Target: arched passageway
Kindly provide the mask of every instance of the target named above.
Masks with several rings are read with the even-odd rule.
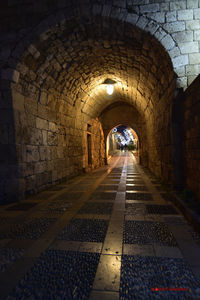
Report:
[[[141,160],[153,170],[158,176],[162,174],[167,180],[172,180],[170,151],[166,147],[171,147],[170,126],[170,107],[172,103],[174,91],[174,74],[170,58],[160,43],[153,37],[139,28],[112,18],[97,17],[83,18],[81,20],[76,18],[51,28],[43,35],[34,40],[23,53],[16,63],[16,69],[20,71],[20,77],[17,83],[12,83],[11,88],[13,107],[15,139],[17,158],[16,156],[21,195],[35,192],[44,188],[49,185],[79,173],[85,168],[83,140],[85,128],[91,126],[90,130],[95,131],[94,126],[105,128],[102,119],[108,110],[119,104],[125,107],[131,107],[132,115],[128,118],[137,118],[141,126],[146,127],[144,140],[141,144]],[[115,81],[115,89],[113,95],[107,95],[103,83],[108,77]],[[101,166],[103,152],[98,150],[94,156],[94,167]],[[93,125],[89,124],[90,120],[96,120]],[[109,118],[116,121],[117,115]],[[108,29],[111,25],[113,29],[111,33]],[[92,144],[96,144],[94,138]]]
[[[165,32],[155,21],[150,21],[146,16],[142,19],[132,12],[124,17],[96,9],[89,10],[66,9],[53,16],[48,16],[33,29],[22,34],[22,39],[16,41],[2,65],[3,69],[1,78],[3,87],[2,99],[7,99],[6,107],[2,108],[3,121],[6,133],[1,146],[2,150],[1,193],[4,202],[38,192],[51,185],[101,165],[105,162],[105,135],[108,129],[103,122],[108,111],[112,120],[116,123],[126,124],[127,120],[122,121],[117,114],[117,109],[123,109],[121,118],[126,119],[125,112],[127,112],[130,126],[135,125],[142,132],[140,148],[141,163],[151,169],[154,174],[170,184],[174,184],[174,147],[177,147],[176,140],[173,136],[172,119],[173,102],[175,93],[177,64],[171,52],[177,53],[178,49],[170,33]],[[115,89],[112,95],[107,95],[104,83],[108,79],[115,81]],[[87,149],[91,142],[90,156]],[[95,147],[100,141],[100,145],[96,152]],[[87,132],[88,125],[93,133]],[[145,26],[141,25],[143,19]]]
[[[124,124],[119,124],[110,130],[109,134],[107,135],[106,146],[106,156],[107,160],[118,150],[124,151],[125,150],[134,151],[135,155],[139,157],[139,139],[138,135],[131,127],[123,125]]]
[[[137,297],[152,299],[155,295],[160,296],[190,297],[199,298],[200,251],[199,238],[174,205],[178,198],[166,190],[163,182],[179,189],[187,188],[185,195],[200,195],[199,168],[200,164],[199,123],[200,76],[199,36],[199,1],[180,1],[150,0],[140,1],[54,0],[36,1],[10,0],[3,3],[0,12],[0,64],[1,68],[0,81],[0,205],[0,268],[0,294],[2,298],[21,299],[25,298],[46,299],[50,297],[66,299],[121,299]],[[107,141],[113,129],[120,125],[134,129],[139,141],[139,165],[129,151],[122,151],[108,159]],[[198,205],[189,197],[189,203],[197,211]],[[171,291],[171,287],[181,287],[184,282],[184,290]],[[164,291],[159,290],[160,285],[164,287]]]

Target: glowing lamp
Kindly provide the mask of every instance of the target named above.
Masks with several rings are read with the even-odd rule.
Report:
[[[112,95],[114,90],[114,86],[110,84],[109,83],[106,87],[107,93],[108,95]]]
[[[106,86],[106,90],[108,95],[112,95],[114,91],[114,85],[116,82],[108,78],[108,79],[105,80],[103,84],[107,85]]]

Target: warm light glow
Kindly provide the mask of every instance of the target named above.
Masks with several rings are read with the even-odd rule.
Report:
[[[114,85],[112,84],[108,84],[106,87],[108,95],[112,95],[114,90]]]

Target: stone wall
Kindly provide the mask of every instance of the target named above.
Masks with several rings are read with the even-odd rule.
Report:
[[[193,83],[185,92],[182,99],[183,111],[183,158],[184,176],[184,180],[185,186],[193,191],[196,195],[200,202],[200,74]]]
[[[90,15],[106,17],[124,21],[152,34],[163,46],[171,57],[175,71],[178,77],[177,82],[178,87],[186,88],[200,72],[200,55],[199,51],[200,37],[200,4],[199,0],[170,0],[126,0],[122,1],[120,0],[100,1],[84,1],[78,0],[74,3],[68,0],[48,1],[35,1],[31,0],[26,3],[19,1],[4,1],[1,5],[0,15],[1,41],[4,45],[0,54],[0,59],[3,61],[8,58],[11,52],[19,53],[26,44],[23,42],[17,46],[19,40],[28,38],[31,43],[31,36],[43,33],[59,22],[63,22],[64,19],[69,19],[79,15]],[[36,51],[34,55],[36,56],[40,54]]]
[[[86,123],[84,127],[83,140],[83,170],[87,172],[104,165],[105,163],[105,142],[104,135],[101,123],[99,121],[97,117],[96,119],[94,119],[88,120],[87,125]],[[88,133],[91,137],[91,164],[89,164],[88,159],[88,154],[87,139]]]
[[[50,185],[77,174],[88,167],[86,161],[86,149],[83,143],[86,131],[85,127],[92,119],[93,133],[92,168],[102,165],[104,158],[103,136],[97,119],[103,110],[111,104],[120,101],[136,109],[144,126],[140,128],[142,162],[158,176],[168,181],[173,181],[173,165],[171,123],[171,115],[175,86],[175,71],[177,75],[178,87],[187,87],[199,72],[199,1],[135,1],[75,1],[29,1],[25,3],[17,0],[3,3],[0,12],[0,39],[3,46],[0,52],[1,80],[0,108],[1,136],[1,171],[0,175],[1,199],[5,199],[9,193],[11,199],[16,199],[19,192],[21,196],[36,192]],[[111,96],[106,95],[103,81],[108,78],[115,80],[115,93]],[[117,125],[117,111],[113,118],[113,126]],[[128,126],[135,127],[134,118]],[[98,150],[93,146],[98,143]]]
[[[82,146],[82,129],[80,124],[75,119],[75,108],[59,97],[56,93],[37,90],[36,88],[31,92],[23,87],[23,91],[19,91],[23,85],[22,81],[20,86],[19,83],[12,91],[14,113],[16,149],[17,153],[19,172],[19,176],[21,183],[21,194],[31,194],[36,192],[71,176],[79,173],[82,169],[82,157],[83,153]]]

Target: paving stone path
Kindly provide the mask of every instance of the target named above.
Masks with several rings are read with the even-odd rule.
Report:
[[[52,299],[87,299],[92,300],[105,299],[200,299],[200,237],[187,222],[175,206],[164,197],[163,191],[156,180],[137,164],[133,154],[126,152],[122,152],[111,159],[109,165],[93,172],[76,178],[69,182],[63,183],[28,199],[18,204],[12,204],[0,207],[0,299],[41,299],[45,300]]]

